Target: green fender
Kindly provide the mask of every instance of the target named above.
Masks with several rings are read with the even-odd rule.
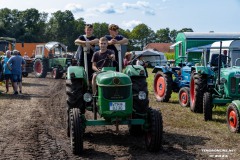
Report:
[[[124,73],[128,75],[129,77],[134,76],[146,76],[146,73],[144,67],[140,65],[128,65],[124,71]]]
[[[80,78],[86,79],[86,73],[83,67],[81,66],[69,66],[67,70],[67,77],[66,77],[67,79]]]
[[[235,100],[231,102],[234,104],[235,104],[239,112],[240,110],[240,100]]]

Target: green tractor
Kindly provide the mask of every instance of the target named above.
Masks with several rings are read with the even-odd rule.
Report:
[[[192,72],[193,72],[190,85],[190,102],[192,102],[192,111],[204,112],[204,121],[212,120],[212,110],[214,106],[224,106],[229,103],[227,110],[227,121],[228,127],[231,132],[239,132],[240,115],[240,65],[240,40],[232,40],[230,41],[222,41],[213,43],[210,48],[203,48],[202,66],[197,66],[193,67]]]
[[[41,44],[36,46],[35,55],[35,59],[33,65],[33,70],[36,78],[44,78],[46,77],[48,72],[51,72],[51,76],[55,79],[63,78],[62,77],[65,72],[66,74],[67,69],[71,64],[72,66],[72,58],[68,57],[67,52],[67,46],[64,45],[64,44],[57,42],[49,42],[45,44]]]
[[[96,79],[97,85],[97,95],[93,96],[91,88],[88,81],[86,68],[79,66],[72,66],[68,67],[66,82],[67,106],[68,119],[67,122],[68,126],[67,129],[67,133],[71,140],[71,144],[72,152],[77,155],[82,154],[83,150],[84,134],[86,126],[115,125],[118,132],[119,128],[119,125],[128,125],[130,134],[133,135],[145,134],[145,142],[147,150],[152,152],[156,152],[160,150],[162,143],[163,128],[161,111],[149,107],[148,93],[145,70],[142,66],[132,65],[128,65],[122,74],[121,64],[119,62],[119,67],[120,71],[117,73],[115,67],[110,66],[108,67],[104,67],[100,73],[98,74]],[[88,48],[84,47],[84,53],[85,65],[87,66],[86,56]],[[85,112],[89,112],[93,115],[91,119],[86,119]],[[121,47],[118,46],[119,55],[119,59],[122,59],[121,52]],[[106,59],[106,61],[111,61],[110,59]]]

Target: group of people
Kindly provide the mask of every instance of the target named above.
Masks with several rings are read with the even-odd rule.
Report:
[[[13,94],[21,94],[22,92],[22,70],[26,62],[25,61],[18,50],[14,50],[14,51],[7,50],[3,59],[1,62],[2,67],[3,69],[3,73],[6,87],[6,91],[4,92],[8,93],[9,92],[9,88],[10,82],[11,82],[13,89]]]
[[[115,44],[121,44],[119,45],[128,44],[128,39],[121,35],[120,35],[118,31],[119,29],[118,25],[112,24],[108,26],[109,34],[104,36],[99,39],[93,35],[93,25],[89,24],[85,24],[85,35],[81,35],[75,40],[75,44],[80,45],[78,49],[75,57],[80,60],[79,61],[79,65],[84,67],[84,54],[83,47],[87,47],[87,64],[89,79],[92,85],[92,88],[93,94],[96,94],[96,77],[99,72],[104,67],[106,67],[110,65],[109,63],[115,62],[113,64],[117,71],[119,71],[119,68],[118,63],[123,63],[124,66],[128,65],[131,61],[132,55],[130,52],[126,52],[124,59],[124,61],[118,59],[118,51],[116,47],[115,48]],[[95,52],[95,44],[99,43],[99,48],[100,50]],[[103,60],[107,58],[111,59],[112,62]]]

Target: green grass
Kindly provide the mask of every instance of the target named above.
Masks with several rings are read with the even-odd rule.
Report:
[[[165,55],[167,59],[167,60],[174,59],[175,59],[174,55],[175,54],[171,52],[169,53],[165,53]]]
[[[172,125],[178,128],[186,128],[186,124],[190,126],[191,126],[191,128],[199,129],[203,126],[196,125],[196,123],[204,123],[203,116],[203,114],[197,114],[190,111],[190,108],[184,108],[179,105],[178,101],[178,93],[173,92],[170,99],[168,103],[161,102],[157,102],[155,97],[153,88],[154,74],[152,71],[154,69],[148,68],[148,73],[149,77],[147,78],[149,95],[150,102],[150,106],[154,107],[155,108],[160,108],[163,113],[163,115],[167,114],[169,116],[173,118],[169,118],[171,119],[164,117],[164,118],[168,119],[164,122],[171,126]],[[226,114],[227,106],[218,106],[213,109],[213,121],[209,123],[218,122],[224,123],[226,124]],[[177,117],[182,120],[178,120],[178,123],[173,122],[177,119],[174,118]],[[226,125],[222,126],[223,129],[226,130]],[[220,124],[215,124],[222,128],[218,125]],[[173,113],[174,117],[172,117]],[[168,114],[171,113],[171,115]]]

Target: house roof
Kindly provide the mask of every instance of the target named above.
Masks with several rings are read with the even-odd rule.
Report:
[[[144,50],[148,49],[152,49],[157,51],[166,53],[167,52],[173,52],[172,48],[171,50],[170,47],[172,44],[173,43],[151,43],[147,44],[144,48]]]
[[[183,32],[183,33],[187,39],[197,39],[202,38],[200,39],[204,39],[208,38],[207,39],[211,38],[214,39],[218,39],[220,38],[223,39],[225,38],[230,39],[228,38],[233,39],[239,39],[240,37],[240,32],[224,33],[225,32],[221,33],[214,33],[216,32],[211,33],[211,32],[206,33],[202,32],[204,33],[198,32]]]

